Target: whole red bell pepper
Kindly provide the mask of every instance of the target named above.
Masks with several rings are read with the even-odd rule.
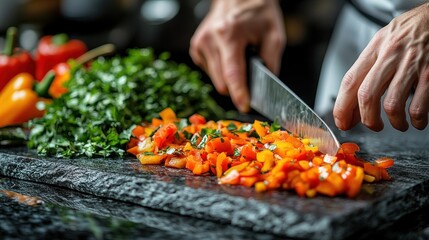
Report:
[[[69,39],[66,34],[58,34],[56,35],[47,35],[41,38],[37,47],[36,52],[36,79],[42,79],[48,71],[52,69],[56,64],[63,62],[67,62],[67,60],[77,58],[83,54],[87,51],[87,46],[83,41],[76,39]]]
[[[0,56],[0,92],[8,82],[15,76],[20,73],[25,72],[34,75],[35,64],[33,58],[29,52],[19,48],[16,48],[15,46],[17,31],[16,27],[12,27],[7,30],[6,42],[3,53]]]

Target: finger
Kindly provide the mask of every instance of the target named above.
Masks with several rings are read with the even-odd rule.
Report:
[[[397,60],[391,56],[391,58],[379,57],[376,62],[368,73],[361,85],[358,92],[358,99],[359,107],[361,118],[361,122],[366,126],[371,129],[375,131],[381,131],[384,127],[384,125],[381,116],[381,97],[385,92],[389,85],[395,73],[395,69],[394,66],[397,66]]]
[[[429,67],[426,68],[421,76],[418,83],[413,97],[409,107],[409,112],[411,120],[412,125],[417,129],[424,130],[428,124],[429,102],[429,93],[428,95],[429,89]]]
[[[418,77],[416,72],[412,66],[417,66],[413,63],[415,59],[412,52],[408,52],[406,56],[402,58],[402,61],[391,82],[388,87],[388,89],[384,101],[384,110],[386,113],[392,126],[396,129],[401,131],[405,131],[408,129],[409,125],[406,118],[406,113],[405,111],[407,99],[410,93],[410,91],[416,81]]]
[[[269,34],[262,42],[260,51],[260,55],[266,65],[271,71],[277,75],[279,74],[280,70],[282,57],[285,45],[286,39],[285,41],[285,36],[280,33],[276,32]]]
[[[357,60],[345,75],[342,81],[335,103],[333,113],[336,125],[339,129],[343,130],[347,130],[353,127],[357,122],[355,118],[360,115],[355,114],[356,111],[359,111],[357,94],[360,86],[369,71],[376,60],[376,54],[368,50],[364,50]]]
[[[223,79],[222,74],[220,60],[220,56],[216,46],[213,42],[213,40],[210,36],[206,35],[202,35],[196,34],[191,40],[191,44],[189,52],[191,57],[195,64],[201,67],[210,77],[217,91],[222,94],[227,95],[228,91],[227,87]]]
[[[189,50],[189,55],[190,53],[191,58],[194,63],[202,68],[203,67],[203,60],[199,52],[199,46],[201,45],[198,40],[196,36],[192,37]],[[205,71],[206,69],[203,68]]]
[[[249,94],[246,83],[246,75],[245,52],[245,45],[235,42],[229,42],[223,45],[224,47],[220,49],[220,63],[222,67],[222,74],[232,100],[235,106],[242,112],[248,112],[250,108],[249,103]]]
[[[195,49],[190,49],[189,51],[191,58],[196,65],[198,66],[207,73],[208,73],[208,69],[206,60],[202,53],[201,53]]]
[[[356,125],[361,121],[360,111],[358,107],[356,107],[353,112],[351,124],[351,126],[355,126]]]
[[[216,89],[219,93],[224,95],[228,95],[229,92],[228,87],[223,76],[222,71],[223,73],[220,53],[217,51],[211,51],[210,56],[211,57],[206,58],[207,67],[207,71]]]

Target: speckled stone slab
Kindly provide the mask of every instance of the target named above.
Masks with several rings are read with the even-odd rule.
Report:
[[[0,175],[64,187],[86,193],[132,203],[147,207],[232,225],[259,232],[266,232],[288,237],[314,239],[343,239],[354,234],[372,229],[387,221],[391,221],[413,211],[421,209],[429,203],[429,150],[426,149],[429,139],[427,132],[410,132],[406,134],[390,132],[375,134],[359,129],[350,133],[338,133],[341,142],[348,141],[358,142],[362,149],[362,156],[369,160],[382,156],[390,156],[396,160],[395,165],[389,171],[394,180],[373,184],[364,184],[361,192],[355,200],[342,197],[329,198],[321,196],[311,199],[297,197],[294,193],[285,191],[274,191],[263,193],[256,193],[253,189],[237,186],[218,185],[215,176],[193,176],[189,171],[166,168],[159,166],[141,166],[135,158],[113,159],[60,159],[39,157],[35,153],[24,148],[0,148]]]
[[[138,205],[95,196],[55,186],[30,182],[14,179],[0,177],[0,239],[7,239],[184,239],[189,240],[198,239],[252,239],[279,240],[278,236],[265,233],[257,233],[241,228],[205,220],[171,213],[154,209],[142,207]],[[20,203],[1,194],[1,190],[13,191],[22,194],[42,199],[44,203],[36,206],[30,206]]]

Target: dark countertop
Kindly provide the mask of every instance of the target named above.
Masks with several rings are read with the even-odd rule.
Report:
[[[362,193],[355,199],[318,197],[314,199],[304,199],[287,192],[273,192],[258,196],[252,190],[239,188],[218,186],[212,177],[195,177],[173,170],[160,169],[156,167],[138,167],[133,159],[111,160],[59,160],[36,157],[33,152],[15,148],[0,148],[0,184],[0,188],[26,195],[40,197],[46,204],[33,207],[19,203],[0,194],[0,203],[5,206],[0,209],[0,237],[15,239],[32,237],[36,239],[56,238],[60,239],[112,239],[123,238],[168,239],[172,238],[185,239],[286,239],[290,236],[315,239],[429,239],[429,151],[426,146],[429,141],[428,131],[421,132],[412,130],[404,134],[389,130],[375,134],[359,127],[349,133],[337,133],[341,142],[353,141],[361,146],[363,156],[370,160],[380,156],[389,156],[397,160],[391,170],[394,181],[374,184],[364,184]],[[226,204],[218,203],[226,200]]]
[[[0,189],[12,189],[22,194],[30,196],[38,196],[45,203],[35,206],[31,206],[24,204],[0,194],[0,239],[135,239],[267,239],[289,239],[284,237],[272,234],[253,232],[245,229],[232,226],[143,207],[137,205],[94,196],[66,189],[48,185],[7,178],[0,178]],[[354,235],[346,239],[429,239],[429,205],[416,212],[408,214],[397,220],[388,222],[372,230]]]
[[[280,239],[275,236],[262,233],[256,233],[243,229],[231,226],[156,210],[124,202],[94,196],[53,186],[6,178],[0,178],[0,189],[11,189],[28,196],[38,196],[45,203],[34,206],[30,206],[0,194],[0,235],[1,239],[127,239],[172,239],[246,239],[250,238],[267,239]]]

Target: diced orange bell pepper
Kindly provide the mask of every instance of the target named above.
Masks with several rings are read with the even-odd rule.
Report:
[[[132,131],[132,135],[135,137],[139,138],[141,135],[145,135],[145,128],[143,126],[137,125]]]
[[[253,124],[253,128],[254,128],[256,132],[260,137],[265,137],[263,136],[267,135],[267,128],[264,126],[262,126],[262,122],[258,120],[255,120]]]
[[[246,168],[241,171],[240,172],[240,176],[245,177],[255,176],[259,175],[260,171],[257,169],[253,167],[248,167]]]
[[[187,157],[177,157],[173,156],[168,158],[167,159],[164,164],[166,167],[179,168],[177,169],[185,168],[186,164]]]
[[[232,155],[233,153],[233,149],[232,147],[229,139],[224,137],[217,137],[219,138],[214,138],[210,140],[206,143],[205,149],[208,153],[215,152],[224,152],[228,155]]]
[[[219,179],[221,177],[224,171],[226,171],[228,163],[226,154],[224,153],[226,152],[223,152],[219,154],[216,159],[216,175]]]
[[[382,157],[375,160],[375,166],[382,168],[388,168],[392,166],[393,164],[394,166],[394,160],[390,158],[386,157]]]
[[[259,178],[254,176],[250,176],[248,177],[240,177],[239,184],[244,186],[249,187],[253,186],[258,180]]]
[[[205,124],[206,122],[206,120],[202,115],[198,114],[193,114],[193,115],[189,117],[189,119],[190,123],[196,125],[201,124]]]
[[[162,110],[159,114],[164,123],[165,124],[174,122],[177,119],[176,116],[175,112],[170,108],[165,108],[167,109]]]
[[[326,181],[322,181],[317,185],[316,190],[317,192],[331,197],[335,196],[336,192],[335,188],[331,183]]]
[[[380,180],[381,178],[381,168],[373,165],[371,163],[367,162],[365,163],[364,164],[364,172],[370,175],[375,177],[376,181]]]
[[[146,165],[156,164],[160,164],[162,161],[167,155],[152,155],[142,154],[138,154],[137,157],[139,160],[141,164]]]
[[[251,144],[247,144],[243,146],[241,150],[241,156],[245,158],[246,160],[251,161],[256,159],[256,152],[254,148]]]
[[[224,184],[228,184],[235,185],[239,183],[240,181],[240,176],[238,171],[234,169],[226,173],[225,174],[225,175],[219,179],[219,183]]]
[[[127,152],[136,156],[139,152],[138,150],[138,146],[134,146],[134,147],[128,149]]]
[[[153,136],[152,136],[154,144],[159,148],[157,149],[161,149],[168,145],[168,144],[173,142],[175,139],[174,133],[175,134],[177,130],[177,126],[173,123],[167,123],[169,124],[163,126],[157,130]]]

